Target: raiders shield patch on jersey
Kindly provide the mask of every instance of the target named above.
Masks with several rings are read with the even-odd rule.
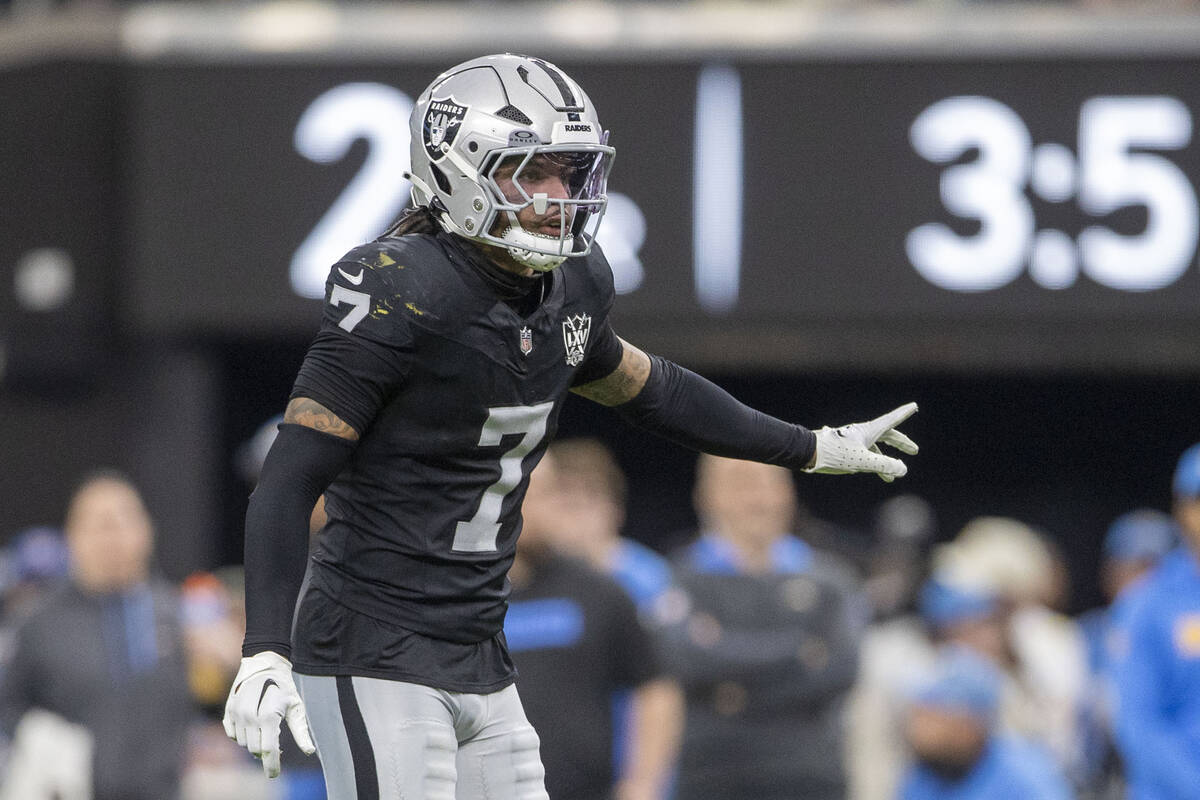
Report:
[[[458,104],[451,98],[431,100],[425,115],[423,125],[423,144],[431,160],[437,161],[443,158],[442,145],[452,146],[457,136],[469,107]]]
[[[519,340],[520,350],[523,355],[529,355],[533,348],[532,335],[532,330],[528,327],[522,327],[519,332]]]
[[[577,366],[584,360],[590,328],[591,318],[586,314],[578,314],[567,318],[563,322],[563,334],[566,354],[565,359],[567,364],[572,367]]]

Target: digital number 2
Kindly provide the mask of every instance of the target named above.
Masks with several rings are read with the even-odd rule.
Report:
[[[409,184],[399,176],[408,168],[409,130],[407,121],[413,105],[411,98],[393,87],[372,83],[347,83],[329,90],[313,101],[300,118],[295,133],[295,145],[298,152],[311,161],[324,164],[337,162],[346,156],[355,140],[365,139],[369,146],[363,166],[295,252],[290,269],[292,287],[300,296],[314,298],[322,297],[329,266],[354,245],[376,237],[399,212],[406,202]]]
[[[477,510],[471,519],[457,522],[452,548],[453,552],[494,552],[500,527],[499,521],[504,500],[519,484],[523,477],[522,461],[544,438],[553,402],[546,402],[532,406],[500,407],[490,408],[479,439],[479,447],[494,447],[500,445],[504,435],[524,433],[517,444],[502,454],[499,460],[500,477],[484,491]]]

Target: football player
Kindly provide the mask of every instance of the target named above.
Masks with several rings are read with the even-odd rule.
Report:
[[[887,480],[906,474],[905,464],[880,452],[877,442],[914,454],[917,447],[894,427],[917,409],[911,403],[873,421],[814,431],[751,410],[702,377],[620,340],[608,322],[614,279],[594,237],[606,205],[606,182],[614,155],[591,102],[576,82],[544,59],[507,54],[472,59],[440,75],[418,98],[410,120],[412,208],[377,241],[355,248],[329,271],[323,323],[306,356],[247,513],[245,555],[247,626],[241,667],[230,692],[224,722],[229,735],[262,759],[267,775],[279,774],[279,726],[285,718],[300,748],[319,752],[331,800],[378,798],[546,798],[536,736],[523,714],[502,630],[526,478],[546,449],[568,390],[612,408],[628,422],[698,451],[824,473],[874,472]],[[323,493],[328,521],[309,560],[305,525],[315,502]]]

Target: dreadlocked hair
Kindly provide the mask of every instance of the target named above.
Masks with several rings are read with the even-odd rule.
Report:
[[[380,238],[395,237],[411,234],[430,234],[438,232],[441,228],[436,219],[433,210],[426,206],[413,206],[405,209],[395,221],[386,229]]]

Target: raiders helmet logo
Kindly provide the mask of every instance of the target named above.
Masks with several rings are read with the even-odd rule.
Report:
[[[443,158],[442,145],[453,146],[469,107],[458,104],[452,97],[444,99],[432,99],[426,112],[423,123],[423,144],[431,160],[438,161]]]

